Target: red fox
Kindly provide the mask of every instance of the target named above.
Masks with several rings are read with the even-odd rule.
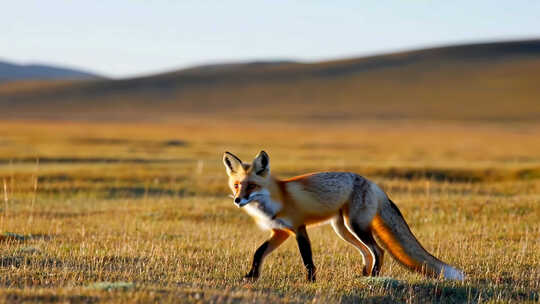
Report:
[[[244,163],[237,157],[229,152],[225,152],[223,159],[229,179],[229,186],[233,193],[234,204],[243,209],[252,216],[260,227],[271,231],[270,238],[257,249],[254,255],[251,270],[245,275],[244,280],[256,280],[260,275],[262,263],[265,257],[278,247],[291,235],[295,236],[304,265],[307,270],[307,280],[313,282],[316,278],[316,268],[313,262],[311,247],[306,228],[311,225],[330,222],[338,236],[358,249],[364,261],[363,276],[378,276],[381,270],[384,252],[374,239],[374,234],[394,258],[407,268],[432,277],[441,277],[454,280],[464,280],[465,276],[463,272],[439,260],[425,250],[412,233],[398,208],[376,184],[357,174],[345,172],[323,172],[303,175],[284,180],[277,180],[270,175],[269,155],[262,150],[250,164]]]

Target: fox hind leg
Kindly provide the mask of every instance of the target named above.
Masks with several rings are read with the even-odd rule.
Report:
[[[371,186],[369,182],[359,179],[351,198],[351,201],[348,208],[344,209],[344,223],[348,230],[360,240],[364,244],[368,246],[370,250],[374,255],[374,264],[372,270],[370,271],[370,275],[375,276],[379,275],[383,261],[384,251],[376,242],[372,234],[371,223],[377,214],[379,205],[378,198],[378,193]]]
[[[376,242],[373,236],[371,229],[367,228],[363,228],[359,225],[353,221],[350,224],[352,232],[356,236],[365,244],[370,248],[370,251],[374,253],[375,261],[371,273],[372,276],[378,276],[382,267],[384,255],[384,251]]]
[[[368,276],[370,275],[375,263],[375,256],[369,247],[353,234],[349,230],[346,226],[344,218],[342,211],[339,212],[341,213],[330,222],[334,230],[339,237],[353,246],[359,250],[362,256],[364,264],[363,269],[363,275]]]

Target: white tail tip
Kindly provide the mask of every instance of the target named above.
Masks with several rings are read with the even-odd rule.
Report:
[[[446,279],[453,280],[463,281],[465,279],[465,275],[462,271],[451,266],[448,265],[444,267],[443,274]]]

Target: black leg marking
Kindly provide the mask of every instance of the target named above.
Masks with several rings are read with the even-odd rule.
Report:
[[[259,277],[260,273],[260,268],[262,260],[267,249],[270,243],[269,241],[266,241],[257,249],[254,255],[251,270],[246,274],[244,278],[247,279],[256,279]]]
[[[253,259],[252,267],[248,274],[243,278],[246,280],[250,280],[255,281],[259,276],[263,261],[265,257],[277,248],[289,237],[289,233],[285,231],[281,230],[272,230],[271,237],[258,248],[255,253]]]
[[[362,229],[356,223],[351,223],[353,230],[360,240],[368,246],[374,254],[375,258],[373,269],[371,275],[374,276],[378,276],[382,267],[383,257],[384,252],[376,242],[370,230],[366,230]],[[362,272],[367,273],[367,269]]]
[[[307,280],[311,282],[315,282],[316,278],[316,268],[313,262],[312,255],[311,245],[304,225],[298,229],[297,235],[296,233],[296,238],[303,262],[307,270]]]
[[[362,275],[365,276],[369,276],[369,271],[367,267],[365,265],[362,269]]]

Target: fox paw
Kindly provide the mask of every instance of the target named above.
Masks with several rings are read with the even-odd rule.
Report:
[[[307,281],[312,283],[316,281],[316,278],[315,269],[311,270],[308,270],[307,276],[306,277]]]
[[[257,281],[257,280],[259,277],[258,275],[248,274],[246,274],[242,279],[243,282],[250,283]]]

